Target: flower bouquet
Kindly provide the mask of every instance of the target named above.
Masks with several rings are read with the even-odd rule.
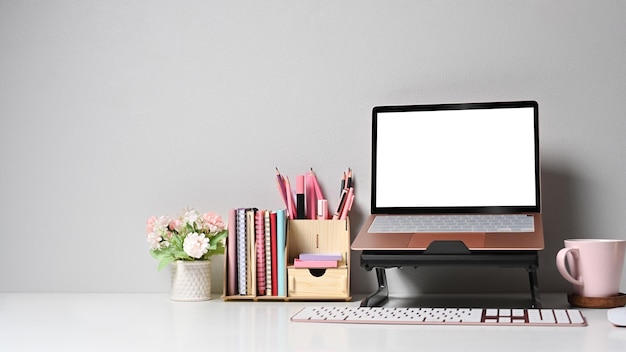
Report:
[[[177,218],[166,216],[157,217],[153,216],[148,219],[146,228],[147,234],[147,241],[149,245],[151,255],[159,261],[158,271],[176,261],[186,261],[207,260],[215,254],[223,254],[225,249],[225,240],[228,232],[222,218],[218,215],[212,212],[202,214],[192,208],[184,210],[183,214]]]

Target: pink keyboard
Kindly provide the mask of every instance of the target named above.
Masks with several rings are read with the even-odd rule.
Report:
[[[403,324],[426,325],[432,324],[463,325],[494,325],[501,326],[505,325],[534,326],[557,326],[578,327],[587,325],[585,318],[579,310],[575,309],[509,309],[487,308],[405,308],[383,307],[359,307],[347,306],[325,307],[304,307],[290,319],[294,322],[346,323],[391,324]]]

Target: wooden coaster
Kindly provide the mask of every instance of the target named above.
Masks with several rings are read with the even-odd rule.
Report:
[[[585,297],[570,293],[568,296],[568,301],[572,306],[584,308],[610,308],[621,307],[626,305],[626,294],[620,292],[618,295],[610,297]]]

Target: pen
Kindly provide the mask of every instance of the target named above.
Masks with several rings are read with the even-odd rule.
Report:
[[[304,175],[298,175],[296,181],[296,213],[297,211],[296,219],[306,219],[305,206],[305,199],[304,188],[305,188],[304,181]]]
[[[351,187],[348,192],[343,208],[341,211],[339,219],[341,220],[345,220],[346,219],[351,208],[354,200],[354,189]]]
[[[343,175],[341,182],[340,195],[346,187],[346,172],[344,172]]]
[[[339,204],[333,216],[333,220],[335,220],[339,219],[340,215],[345,203],[348,192],[348,190],[344,188],[342,191],[340,199]]]

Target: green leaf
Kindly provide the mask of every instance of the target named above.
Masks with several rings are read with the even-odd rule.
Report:
[[[160,271],[164,268],[166,267],[174,261],[175,261],[175,258],[171,257],[167,257],[169,258],[164,258],[159,262],[157,270]]]
[[[166,250],[160,249],[162,250],[151,250],[150,253],[152,257],[158,260],[161,260],[171,254]]]
[[[183,241],[182,236],[177,235],[173,235],[170,241],[170,246],[172,246],[176,248],[182,248]]]
[[[183,260],[190,260],[191,258],[184,250],[180,249],[174,249],[172,250],[172,254],[176,259]]]
[[[216,245],[220,242],[227,237],[228,233],[226,230],[223,230],[210,239],[210,242],[211,246]]]

